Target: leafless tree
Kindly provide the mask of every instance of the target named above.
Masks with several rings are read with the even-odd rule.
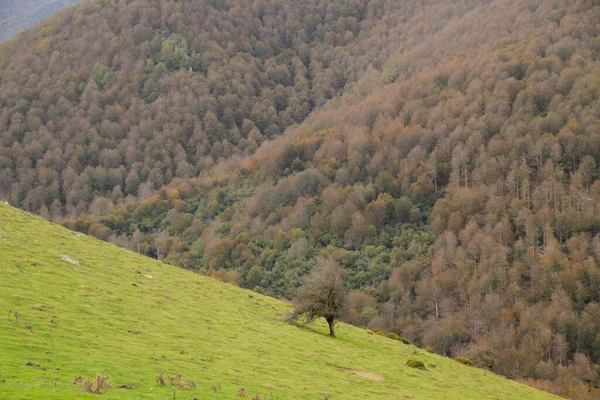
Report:
[[[299,289],[296,299],[296,309],[285,318],[289,322],[293,322],[303,318],[309,323],[320,317],[325,318],[329,326],[330,336],[335,336],[335,331],[334,327],[337,320],[343,316],[346,304],[346,292],[343,281],[343,271],[333,259],[329,258],[318,258],[314,269],[310,275],[305,278],[303,284]]]

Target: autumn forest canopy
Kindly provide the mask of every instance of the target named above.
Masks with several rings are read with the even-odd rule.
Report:
[[[600,7],[595,1],[289,0],[91,0],[57,14],[0,47],[0,197],[15,206],[146,255],[276,297],[291,299],[320,256],[335,260],[344,271],[348,297],[344,321],[400,335],[444,355],[468,357],[481,367],[573,399],[600,398],[600,240]]]

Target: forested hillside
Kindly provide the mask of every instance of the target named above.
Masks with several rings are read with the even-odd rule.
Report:
[[[600,347],[600,187],[598,165],[600,161],[600,7],[593,1],[557,2],[543,1],[319,1],[178,2],[148,1],[86,3],[2,48],[0,88],[0,194],[16,205],[64,223],[70,227],[166,261],[206,273],[267,294],[290,298],[317,255],[330,255],[344,267],[351,290],[347,322],[401,334],[442,354],[468,356],[482,367],[574,399],[598,398]],[[82,53],[65,52],[73,46]]]
[[[291,310],[290,304],[242,289],[168,265],[66,229],[0,202],[0,307],[6,312],[0,324],[0,368],[2,375],[0,390],[2,400],[42,399],[46,400],[233,399],[290,399],[307,400],[322,399],[341,400],[405,398],[460,400],[559,400],[557,397],[508,380],[502,377],[356,327],[339,324],[337,338],[330,338],[323,319],[308,327],[284,323],[280,318]],[[408,360],[419,360],[425,370],[406,365]]]
[[[89,1],[54,17],[48,24],[26,31],[19,41],[5,45],[0,51],[0,166],[0,194],[26,209],[54,217],[76,216],[84,212],[100,213],[129,196],[145,198],[174,179],[193,177],[231,155],[253,153],[264,140],[281,134],[286,127],[303,121],[311,110],[319,107],[365,73],[369,65],[382,66],[390,49],[398,46],[397,40],[375,40],[375,34],[387,34],[402,21],[381,21],[381,15],[389,8],[364,1],[254,1],[138,1]],[[392,6],[397,14],[413,15],[415,6],[400,4]]]
[[[0,0],[0,43],[11,38],[20,31],[29,27],[43,19],[49,17],[55,12],[81,2],[83,0]]]

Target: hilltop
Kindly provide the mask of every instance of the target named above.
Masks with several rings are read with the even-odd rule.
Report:
[[[196,389],[177,392],[177,398],[216,398],[210,387],[219,384],[218,398],[232,398],[243,386],[250,397],[258,393],[264,398],[318,399],[328,393],[331,399],[371,398],[508,399],[549,399],[554,397],[495,375],[384,337],[370,334],[365,330],[346,325],[339,326],[339,339],[328,338],[326,327],[321,323],[309,328],[289,325],[279,320],[290,309],[286,303],[153,260],[47,222],[40,218],[0,204],[0,307],[6,318],[0,324],[0,341],[4,344],[0,359],[0,394],[3,399],[31,399],[97,398],[77,391],[72,381],[77,376],[94,378],[97,373],[108,376],[112,387],[100,399],[171,398],[173,390],[156,382],[156,376],[162,372],[165,377],[182,373],[182,380],[195,380]],[[417,358],[429,365],[427,372],[404,366],[409,358]],[[135,389],[119,389],[116,385],[127,385]]]

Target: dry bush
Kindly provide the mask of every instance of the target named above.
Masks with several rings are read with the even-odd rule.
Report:
[[[182,374],[178,374],[176,375],[172,375],[167,377],[168,382],[174,389],[179,390],[189,390],[196,389],[196,382],[190,379],[186,380],[187,381],[182,381]],[[163,386],[166,385],[164,375],[161,371],[156,377],[156,382]]]
[[[11,321],[11,315],[14,316],[15,319],[15,323],[18,323],[19,321],[19,317],[21,316],[20,312],[16,311],[9,311],[8,316],[9,321]]]
[[[183,385],[181,382],[182,374],[178,374],[178,375],[169,376],[168,379],[170,384],[178,389],[183,389]]]
[[[246,398],[247,396],[246,391],[244,387],[240,387],[236,395],[236,398]]]
[[[184,382],[182,382],[182,374],[176,374],[178,375],[169,376],[168,378],[169,382],[172,386],[178,390],[191,390],[196,388],[196,384],[194,380],[189,379]]]
[[[73,385],[79,386],[78,390],[82,392],[89,393],[102,394],[112,387],[108,381],[109,377],[97,374],[96,379],[92,381],[93,380],[88,379],[84,380],[81,376],[76,377],[73,381]]]

